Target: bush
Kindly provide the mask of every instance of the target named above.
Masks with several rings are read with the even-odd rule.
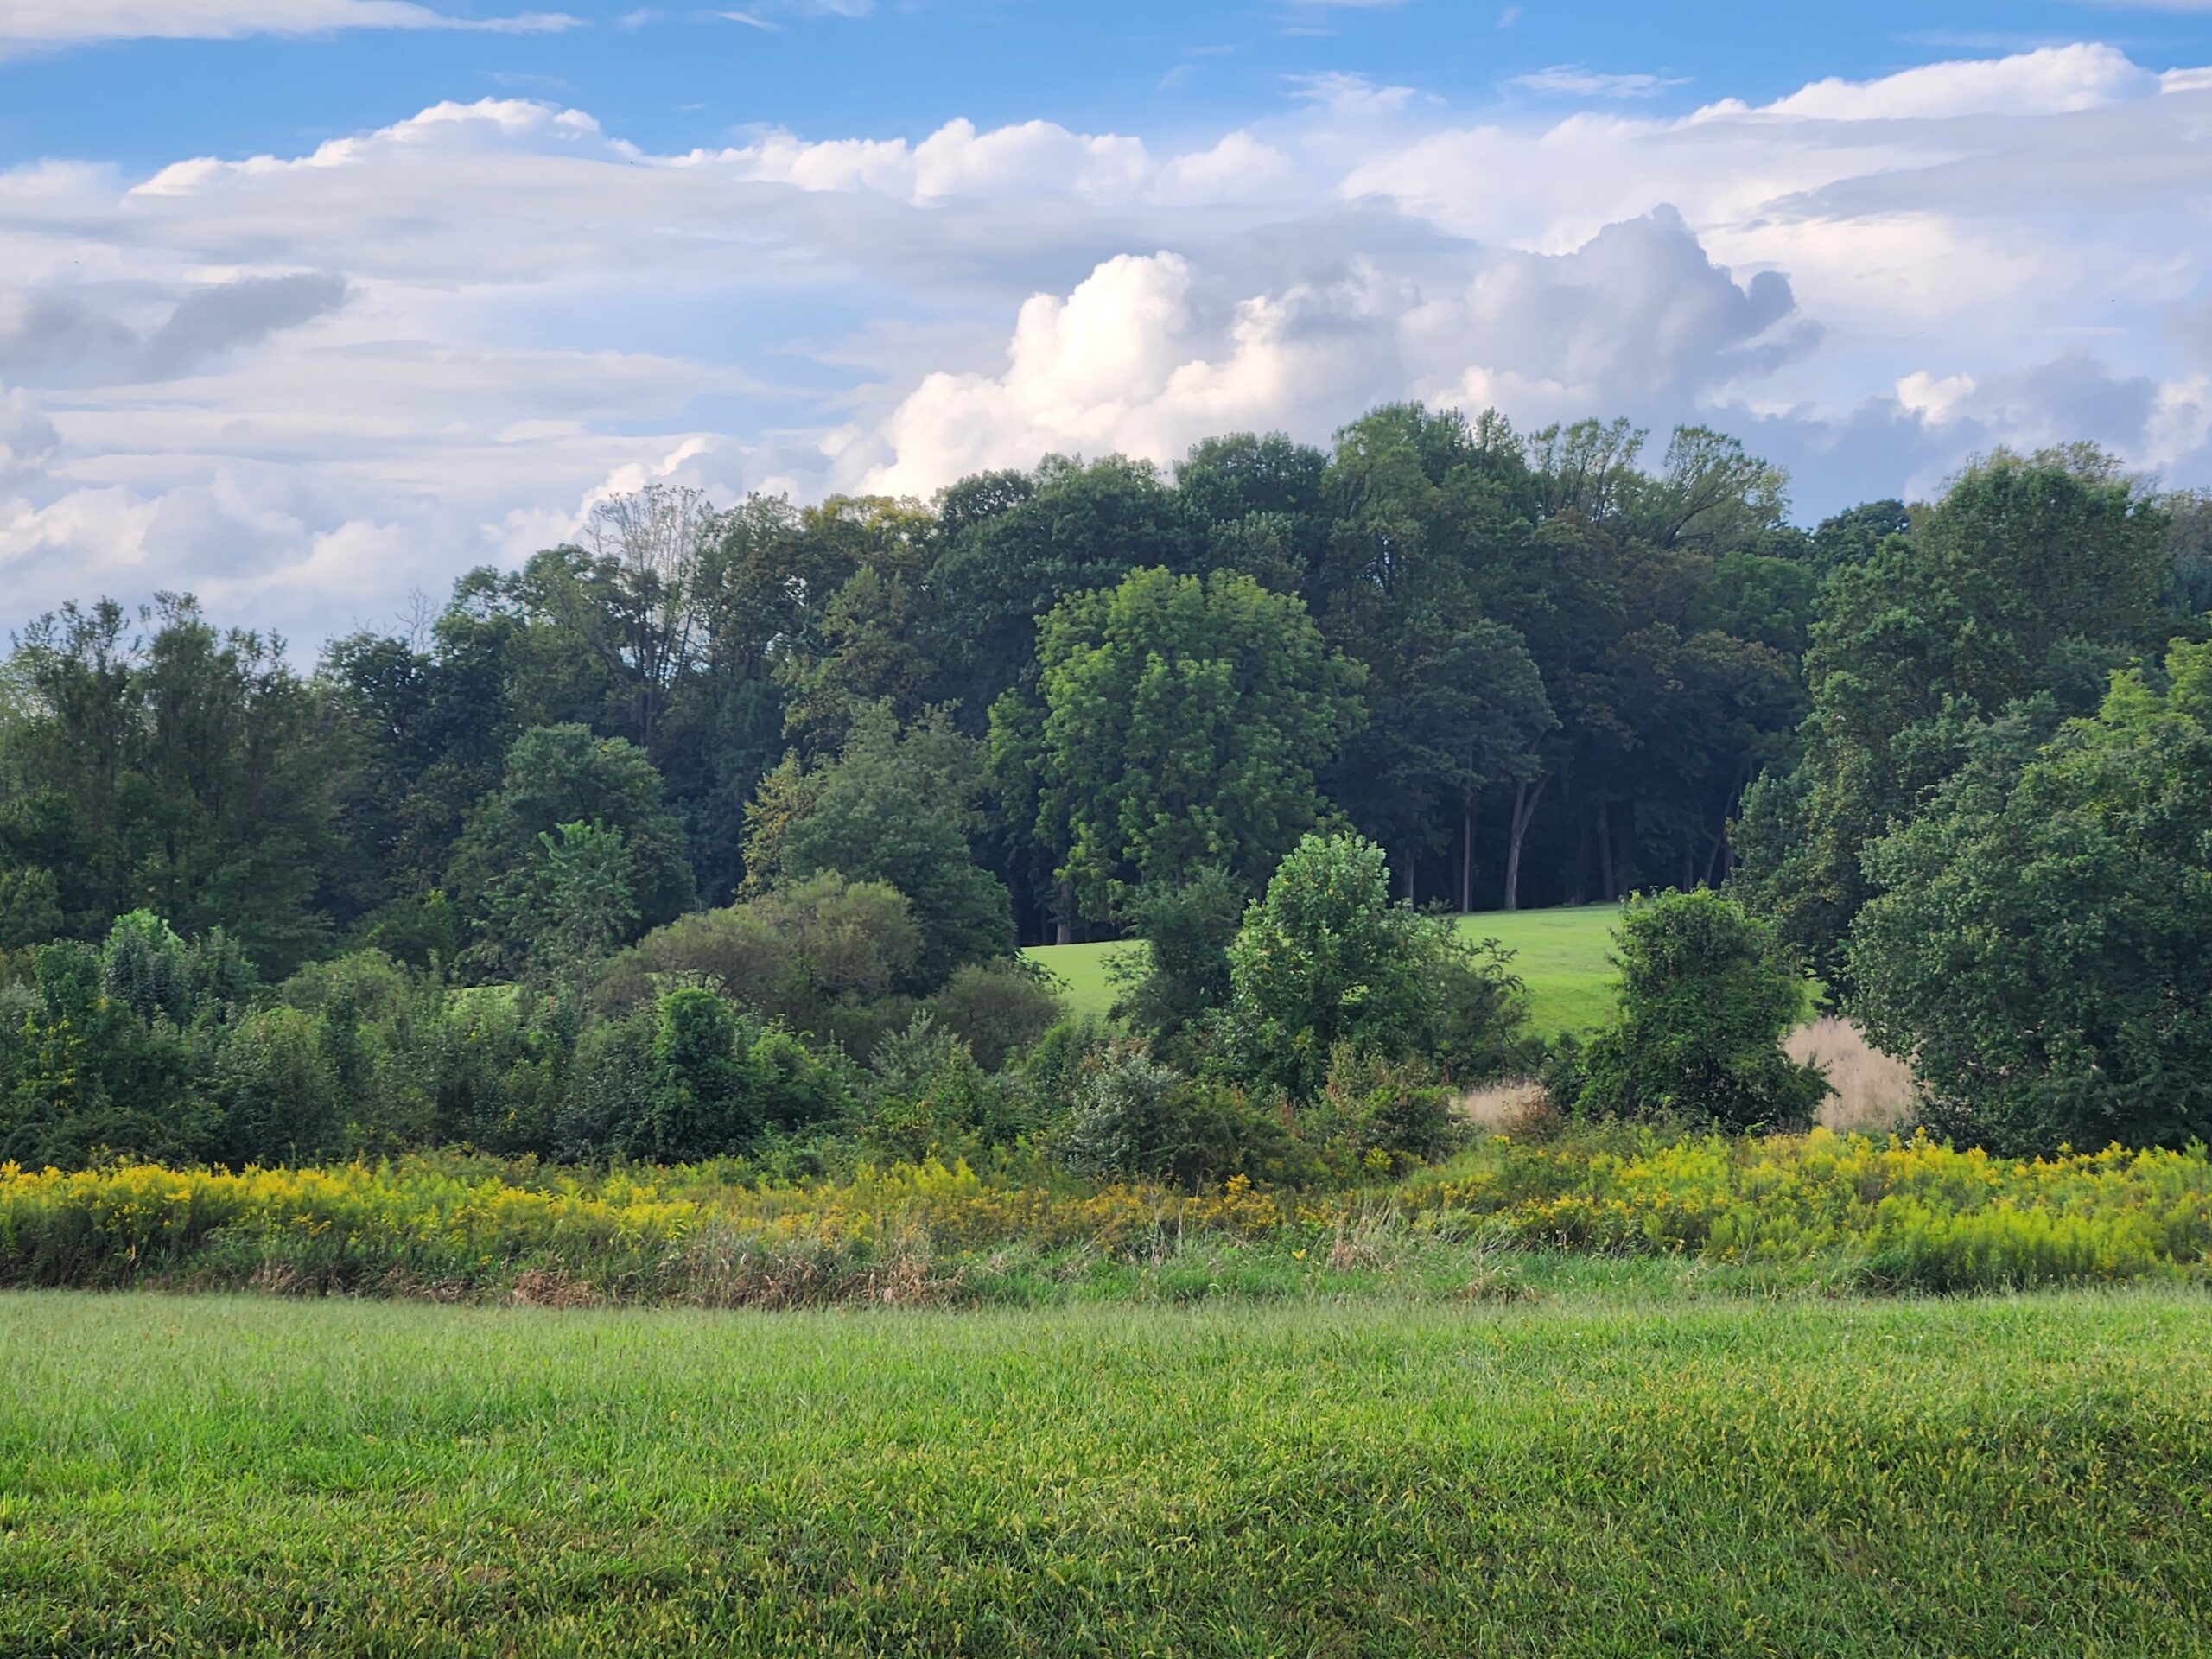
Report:
[[[769,1131],[802,1129],[839,1118],[850,1110],[851,1096],[836,1067],[781,1029],[742,1019],[721,998],[702,988],[686,988],[664,994],[653,1012],[643,1066],[623,1065],[620,1050],[601,1055],[602,1068],[625,1074],[633,1093],[609,1125],[609,1140],[627,1154],[656,1161],[676,1161],[746,1154]],[[629,1035],[632,1053],[643,1017],[637,1017]]]
[[[1468,1128],[1452,1111],[1456,1091],[1441,1083],[1431,1065],[1419,1060],[1395,1063],[1342,1046],[1335,1053],[1316,1111],[1305,1126],[1308,1131],[1337,1144],[1354,1167],[1373,1170],[1377,1160],[1393,1168],[1412,1162],[1431,1162],[1447,1155],[1469,1140]]]
[[[1314,1161],[1291,1136],[1279,1112],[1255,1103],[1242,1089],[1219,1083],[1186,1079],[1136,1048],[1126,1048],[1108,1055],[1087,1074],[1071,1115],[1059,1133],[1058,1160],[1069,1172],[1094,1179],[1167,1179],[1184,1191],[1198,1192],[1238,1174],[1270,1181],[1292,1181],[1315,1173]]]
[[[593,1000],[601,1013],[620,1015],[650,1001],[663,989],[685,985],[705,988],[822,1042],[865,1055],[883,1033],[900,1028],[911,1016],[913,1004],[898,988],[910,979],[924,944],[907,899],[885,883],[849,881],[835,873],[823,873],[730,907],[685,917],[652,932],[611,961],[599,976]]]
[[[1187,1030],[1230,1005],[1232,986],[1229,953],[1249,898],[1249,891],[1223,866],[1205,866],[1180,884],[1147,884],[1121,906],[1123,922],[1147,946],[1128,967],[1117,960],[1111,970],[1126,988],[1115,1007],[1116,1016],[1159,1046],[1177,1041]]]
[[[1805,1122],[1829,1091],[1818,1070],[1790,1061],[1780,1045],[1803,1007],[1803,982],[1782,963],[1771,931],[1722,893],[1700,889],[1632,900],[1618,932],[1622,983],[1620,1009],[1613,1023],[1593,1037],[1574,1063],[1573,1110],[1611,1116],[1684,1116],[1738,1129]]]
[[[948,984],[927,1001],[927,1010],[934,1022],[965,1042],[978,1065],[989,1072],[1001,1070],[1009,1055],[1027,1049],[1060,1017],[1062,1005],[1033,969],[1020,962],[967,964],[955,972]]]
[[[884,1039],[872,1060],[868,1116],[861,1135],[862,1147],[874,1156],[912,1162],[931,1155],[952,1156],[1013,1141],[1027,1126],[1027,1099],[1004,1078],[987,1075],[957,1034],[937,1026],[927,1014],[921,1014],[904,1030]]]
[[[1525,1003],[1520,986],[1493,948],[1464,944],[1443,918],[1421,915],[1390,899],[1383,850],[1359,836],[1308,836],[1283,861],[1262,899],[1249,910],[1229,952],[1233,995],[1228,1024],[1228,1064],[1236,1076],[1310,1099],[1321,1087],[1338,1048],[1388,1059],[1431,1058],[1468,1084],[1510,1068],[1522,1053]]]

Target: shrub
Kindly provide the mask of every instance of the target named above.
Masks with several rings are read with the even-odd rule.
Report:
[[[835,1066],[812,1052],[786,1031],[744,1020],[717,995],[696,987],[664,994],[654,1010],[644,1068],[622,1065],[621,1044],[601,1057],[601,1065],[625,1074],[632,1093],[609,1126],[609,1139],[629,1155],[662,1162],[745,1154],[768,1131],[807,1128],[845,1116],[851,1097]]]
[[[601,1012],[619,1015],[650,1001],[664,988],[685,985],[706,988],[806,1035],[865,1055],[882,1032],[900,1027],[913,1007],[897,988],[910,978],[924,944],[910,904],[896,889],[878,882],[849,882],[836,873],[824,873],[724,909],[684,917],[652,932],[611,961],[599,977],[593,1001]]]
[[[1059,1001],[1026,963],[969,963],[956,971],[945,987],[929,1000],[926,1007],[933,1021],[965,1042],[978,1065],[989,1072],[1000,1070],[1009,1055],[1026,1049],[1037,1041],[1061,1014]]]
[[[1294,1141],[1278,1112],[1254,1103],[1243,1089],[1217,1082],[1187,1079],[1133,1047],[1109,1054],[1089,1072],[1059,1137],[1059,1160],[1069,1172],[1094,1179],[1167,1179],[1183,1191],[1196,1192],[1236,1175],[1275,1181],[1294,1180],[1315,1173],[1313,1160]]]
[[[1230,950],[1232,1000],[1228,1025],[1230,1065],[1236,1075],[1309,1098],[1321,1087],[1338,1046],[1390,1059],[1432,1058],[1469,1083],[1503,1068],[1518,1052],[1525,1007],[1521,988],[1492,948],[1465,945],[1442,918],[1421,915],[1390,899],[1383,850],[1359,836],[1308,836],[1283,861],[1262,899],[1249,909]]]
[[[872,1155],[913,1162],[931,1155],[951,1155],[1011,1141],[1026,1128],[1025,1099],[1006,1079],[986,1075],[960,1038],[921,1013],[902,1031],[882,1040],[872,1059],[867,1121],[861,1134],[862,1145]]]
[[[1781,963],[1771,931],[1727,895],[1701,889],[1632,900],[1617,934],[1622,983],[1619,1011],[1613,1023],[1592,1037],[1573,1063],[1572,1107],[1585,1114],[1624,1116],[1683,1116],[1735,1128],[1804,1122],[1829,1091],[1818,1070],[1790,1061],[1780,1045],[1803,1007],[1802,982]]]
[[[1147,884],[1121,904],[1123,922],[1147,946],[1127,967],[1118,960],[1111,970],[1126,988],[1116,1006],[1116,1016],[1159,1045],[1179,1039],[1190,1027],[1229,1006],[1232,988],[1229,953],[1249,898],[1249,889],[1221,865],[1203,866],[1184,882]]]
[[[1378,1154],[1393,1167],[1408,1161],[1432,1161],[1449,1154],[1468,1139],[1468,1128],[1453,1113],[1454,1090],[1441,1083],[1433,1067],[1424,1061],[1391,1062],[1343,1046],[1336,1052],[1308,1130],[1338,1143],[1358,1167],[1372,1167],[1368,1154]]]

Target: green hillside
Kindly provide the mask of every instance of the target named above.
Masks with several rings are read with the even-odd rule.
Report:
[[[1532,1024],[1545,1035],[1591,1029],[1602,1023],[1611,1008],[1613,973],[1609,958],[1618,906],[1597,905],[1514,912],[1484,912],[1461,918],[1458,925],[1470,938],[1494,939],[1513,953],[1513,968],[1529,986]],[[1116,992],[1108,976],[1109,962],[1139,947],[1117,942],[1031,948],[1024,954],[1058,976],[1066,1001],[1075,1012],[1106,1015]]]

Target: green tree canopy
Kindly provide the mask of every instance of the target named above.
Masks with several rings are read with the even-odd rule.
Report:
[[[1955,1132],[2009,1151],[2045,1151],[2056,1145],[2174,1144],[2212,1136],[2212,646],[2177,642],[2167,658],[2163,690],[2143,671],[2118,674],[2095,717],[2071,722],[2037,748],[2025,724],[1992,734],[1922,813],[1866,849],[1866,865],[1880,893],[1859,912],[1851,930],[1852,1007],[1878,1046],[1912,1062],[1940,1122]]]
[[[494,895],[512,892],[513,881],[549,856],[544,836],[557,835],[564,825],[585,824],[620,834],[634,919],[613,943],[626,943],[639,928],[664,925],[689,907],[694,894],[682,825],[663,800],[662,779],[641,750],[624,739],[596,739],[586,726],[570,724],[535,728],[522,734],[509,750],[501,787],[477,807],[454,852],[449,880],[453,892],[489,920],[502,912]]]
[[[1326,648],[1301,603],[1241,574],[1221,572],[1200,580],[1157,568],[1133,572],[1117,586],[1065,600],[1045,622],[1040,639],[1041,696],[1033,717],[1014,698],[993,709],[994,763],[1001,779],[1026,779],[1035,803],[1034,836],[1058,856],[1058,872],[1087,915],[1103,920],[1125,885],[1177,881],[1205,863],[1217,863],[1253,881],[1319,820],[1323,808],[1314,779],[1362,720],[1359,668]]]
[[[1869,842],[1909,818],[1929,791],[1957,768],[1977,728],[2042,692],[2063,715],[2094,709],[2107,673],[2164,640],[2158,596],[2171,563],[2159,507],[2099,455],[2069,453],[2024,459],[2002,454],[1967,471],[1906,537],[1891,537],[1827,581],[1805,666],[1812,709],[1803,728],[1804,756],[1796,779],[1770,776],[1745,805],[1743,844],[1751,900],[1824,975],[1840,982],[1851,971],[1840,948],[1852,918],[1873,891],[1860,855]]]
[[[1494,950],[1462,943],[1448,920],[1392,902],[1383,849],[1360,836],[1308,835],[1282,861],[1261,899],[1251,906],[1228,952],[1231,982],[1228,1063],[1244,1077],[1281,1086],[1297,1097],[1310,1097],[1320,1086],[1340,1046],[1359,1057],[1435,1061],[1471,1082],[1510,1059],[1524,1009],[1521,989]]]

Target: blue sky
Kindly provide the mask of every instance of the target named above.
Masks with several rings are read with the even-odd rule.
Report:
[[[2091,38],[2123,47],[2141,61],[2198,62],[2212,57],[2212,6],[1866,0],[1843,5],[1586,3],[1503,5],[1424,0],[1383,5],[1174,3],[1173,0],[918,0],[816,9],[760,0],[748,12],[772,29],[728,21],[737,4],[645,6],[565,0],[499,3],[438,6],[446,16],[478,22],[557,14],[575,25],[539,34],[359,28],[214,41],[124,39],[0,63],[0,162],[60,153],[156,166],[180,153],[289,149],[388,122],[429,103],[517,94],[574,102],[639,144],[664,151],[720,142],[733,128],[764,122],[814,136],[897,137],[963,115],[985,126],[1040,118],[1084,130],[1204,130],[1272,111],[1288,74],[1352,71],[1384,82],[1411,82],[1465,107],[1536,100],[1513,79],[1567,63],[1598,73],[1679,79],[1653,94],[1653,108],[1689,109],[1719,93],[1762,102],[1828,75],[1863,79],[1962,54],[2002,54]]]
[[[1524,427],[1589,414],[1721,425],[1791,468],[1802,518],[1870,495],[1929,488],[1974,449],[2091,436],[2176,484],[2212,484],[2212,3],[1541,4],[783,0],[692,7],[486,0],[0,0],[0,626],[69,596],[194,587],[219,612],[311,638],[390,614],[474,563],[512,561],[566,534],[597,494],[664,475],[713,490],[928,492],[961,471],[1061,450],[1173,457],[1205,431],[1262,425],[1313,438],[1382,397],[1502,407]]]

